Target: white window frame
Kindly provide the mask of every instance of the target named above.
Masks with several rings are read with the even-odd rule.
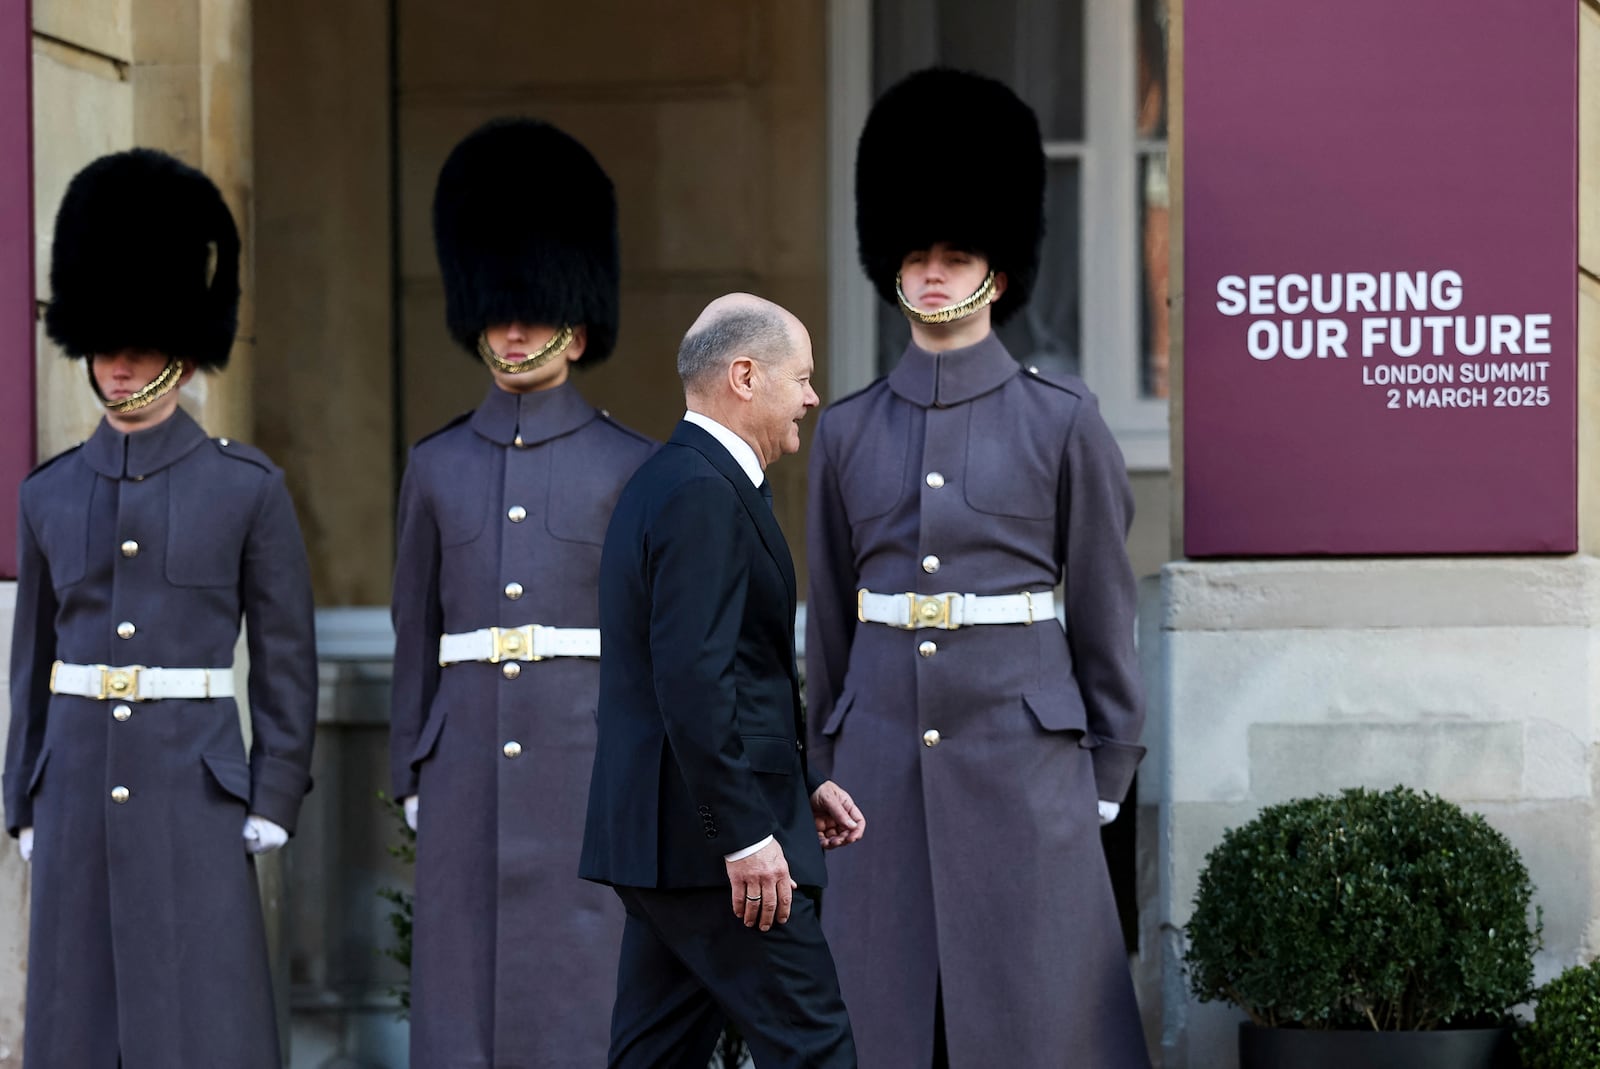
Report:
[[[1082,376],[1100,399],[1102,412],[1118,441],[1130,471],[1167,471],[1171,463],[1168,401],[1141,396],[1140,315],[1144,292],[1140,261],[1139,166],[1141,151],[1155,144],[1138,138],[1136,127],[1137,0],[1085,0],[1086,142],[1046,142],[1047,158],[1079,160],[1082,204]],[[854,160],[856,143],[872,102],[872,7],[862,0],[828,0],[828,137],[829,391],[831,400],[861,389],[876,377],[876,292],[858,267],[854,214]]]

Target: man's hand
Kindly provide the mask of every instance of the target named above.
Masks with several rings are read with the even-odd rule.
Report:
[[[774,923],[785,924],[790,914],[795,883],[790,877],[789,868],[781,847],[775,839],[756,853],[737,861],[725,862],[731,887],[733,912],[749,927],[759,924],[760,930],[769,931]]]
[[[864,833],[866,821],[850,795],[829,779],[812,794],[810,801],[820,845],[826,850],[860,841]]]
[[[19,830],[19,851],[24,862],[31,862],[34,844],[34,828],[30,826]]]
[[[418,819],[419,795],[413,794],[402,799],[404,818],[408,827],[415,833],[418,829]]]

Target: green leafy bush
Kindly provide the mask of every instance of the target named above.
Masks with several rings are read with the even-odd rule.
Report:
[[[409,1017],[410,1001],[409,975],[412,951],[414,894],[407,889],[387,887],[378,889],[377,895],[392,906],[388,918],[394,943],[383,950],[384,954],[400,964],[407,971],[407,980],[390,989],[389,993],[397,999],[400,1009],[398,1016],[402,1019]],[[416,857],[416,835],[406,822],[402,803],[389,797],[384,791],[377,794],[380,802],[397,826],[398,840],[388,847],[389,854],[408,866],[414,864]]]
[[[1600,1069],[1600,960],[1585,966],[1573,966],[1536,991],[1536,1016],[1532,1024],[1518,1033],[1525,1069]]]
[[[1515,848],[1483,820],[1436,796],[1399,787],[1383,792],[1355,789],[1266,808],[1247,825],[1230,831],[1207,857],[1188,930],[1190,987],[1201,1001],[1222,1000],[1238,1005],[1260,1026],[1335,1029],[1405,1030],[1494,1024],[1530,994],[1533,955],[1541,944],[1542,918],[1536,912],[1530,925],[1531,882]]]

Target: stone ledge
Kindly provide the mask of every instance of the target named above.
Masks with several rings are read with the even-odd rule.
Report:
[[[1233,631],[1256,630],[1595,626],[1600,620],[1600,559],[1581,555],[1556,557],[1386,558],[1209,562],[1174,561],[1162,570],[1161,628],[1167,631]]]

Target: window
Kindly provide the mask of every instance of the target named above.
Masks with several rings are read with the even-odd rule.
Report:
[[[854,146],[873,98],[905,73],[936,62],[976,70],[1011,85],[1038,114],[1047,162],[1047,228],[1036,289],[1028,307],[999,332],[1010,351],[1023,362],[1081,375],[1097,395],[1132,469],[1163,470],[1168,466],[1168,373],[1166,117],[1167,0],[876,0],[870,5],[834,0],[830,8],[830,237],[831,299],[830,364],[834,397],[855,390],[894,364],[909,334],[900,313],[879,303],[857,266],[853,220]]]

